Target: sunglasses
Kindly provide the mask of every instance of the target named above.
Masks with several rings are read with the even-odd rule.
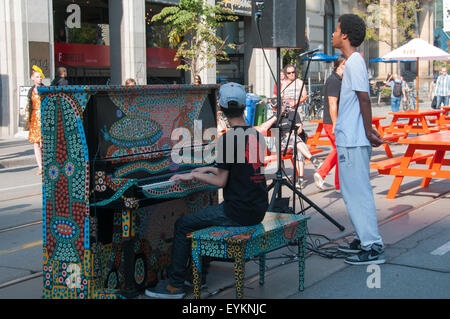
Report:
[[[286,72],[287,75],[292,74],[294,74],[296,72],[294,71],[290,72]]]

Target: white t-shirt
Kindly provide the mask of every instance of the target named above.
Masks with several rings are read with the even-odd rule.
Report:
[[[282,95],[281,93],[282,99],[289,100],[297,100],[299,99],[301,90],[303,83],[300,79],[296,79],[295,81],[290,84],[289,83],[291,82],[287,81],[283,83],[283,87],[281,89]]]
[[[338,117],[335,130],[336,145],[344,147],[372,146],[366,136],[359,101],[356,92],[370,92],[370,88],[367,69],[364,60],[358,52],[354,52],[348,59],[345,65],[345,69],[342,81],[339,106]]]

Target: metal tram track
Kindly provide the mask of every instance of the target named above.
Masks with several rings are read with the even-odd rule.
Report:
[[[443,199],[446,195],[450,194],[450,191],[441,194],[425,202],[421,203],[395,215],[386,218],[378,222],[378,226],[385,224],[410,213],[432,204],[439,200]],[[2,289],[23,283],[30,280],[41,277],[43,276],[43,272],[38,272],[27,276],[21,277],[5,283],[0,283],[0,289]],[[208,292],[208,295],[205,297],[212,297],[217,295],[234,289],[234,283],[217,290],[213,292]],[[6,229],[0,230],[0,233],[17,229],[31,226],[35,225],[42,224],[42,221],[40,221],[8,228]],[[286,262],[282,262],[282,263],[275,265],[271,267],[267,267],[266,274],[276,269],[289,263]],[[255,275],[244,280],[247,285],[259,279],[259,274],[255,274]],[[331,243],[348,236],[348,234],[341,237],[342,238],[333,239]],[[329,242],[321,245],[322,246],[329,244]],[[314,194],[307,194],[310,196]]]
[[[24,224],[8,227],[9,228],[0,229],[0,234],[3,233],[16,230],[33,226],[38,225],[44,223],[41,221],[33,221],[35,222],[31,222]]]

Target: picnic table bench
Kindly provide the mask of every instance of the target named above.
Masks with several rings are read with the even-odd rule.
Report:
[[[275,213],[268,212],[265,217],[262,223],[254,226],[242,227],[211,227],[194,232],[187,236],[192,239],[193,278],[194,288],[194,298],[199,299],[202,273],[201,260],[202,255],[221,259],[234,261],[235,278],[236,288],[236,298],[241,299],[244,297],[243,290],[243,282],[245,274],[245,262],[255,257],[259,257],[259,284],[264,285],[265,267],[265,255],[270,252],[286,246],[294,240],[298,240],[299,268],[299,276],[298,287],[299,291],[304,291],[305,247],[306,246],[307,220],[311,217],[302,215]]]
[[[450,106],[442,106],[441,108],[443,111],[439,119],[439,124],[441,128],[446,129],[450,129],[450,116],[447,115],[450,113]]]
[[[399,139],[403,137],[407,137],[405,133],[388,133],[384,130],[389,126],[382,126],[380,122],[386,119],[386,117],[372,117],[372,123],[373,127],[377,130],[380,135],[387,143],[384,143],[383,146],[388,157],[392,159],[393,155],[389,145],[388,142],[398,142]]]
[[[442,111],[443,110],[427,110],[423,111],[415,111],[393,112],[388,113],[394,116],[388,128],[387,126],[384,131],[387,133],[404,133],[406,138],[410,134],[428,134],[441,131],[440,130],[439,126],[433,126],[428,123],[433,121],[438,124]],[[408,120],[408,123],[403,123],[397,122],[401,119],[405,119]]]
[[[320,146],[332,146],[331,142],[328,138],[327,134],[321,132],[323,132],[324,131],[323,120],[312,120],[309,122],[313,123],[317,123],[318,125],[314,134],[312,137],[308,137],[307,145],[309,145],[311,154],[313,154],[312,152],[318,148],[315,147]]]
[[[370,168],[378,170],[379,174],[391,175],[395,176],[387,197],[389,199],[394,199],[405,176],[422,177],[421,187],[427,187],[432,178],[450,179],[450,170],[442,170],[442,166],[450,166],[450,159],[445,159],[446,152],[450,150],[450,131],[443,131],[400,140],[398,143],[408,145],[408,147],[404,155],[399,157],[371,163]],[[410,168],[410,163],[425,164],[429,168]],[[427,153],[417,152],[417,150],[427,150],[433,152]]]

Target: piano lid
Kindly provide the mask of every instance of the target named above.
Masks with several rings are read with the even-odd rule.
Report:
[[[45,97],[59,99],[59,103],[70,103],[76,104],[83,120],[89,152],[89,160],[117,159],[144,154],[159,153],[172,150],[178,141],[171,141],[172,133],[177,129],[186,129],[193,141],[195,136],[200,143],[205,145],[209,142],[203,139],[205,131],[217,127],[217,97],[218,85],[204,85],[200,86],[186,85],[154,85],[129,87],[121,86],[78,86],[48,87],[40,88],[39,92]]]

